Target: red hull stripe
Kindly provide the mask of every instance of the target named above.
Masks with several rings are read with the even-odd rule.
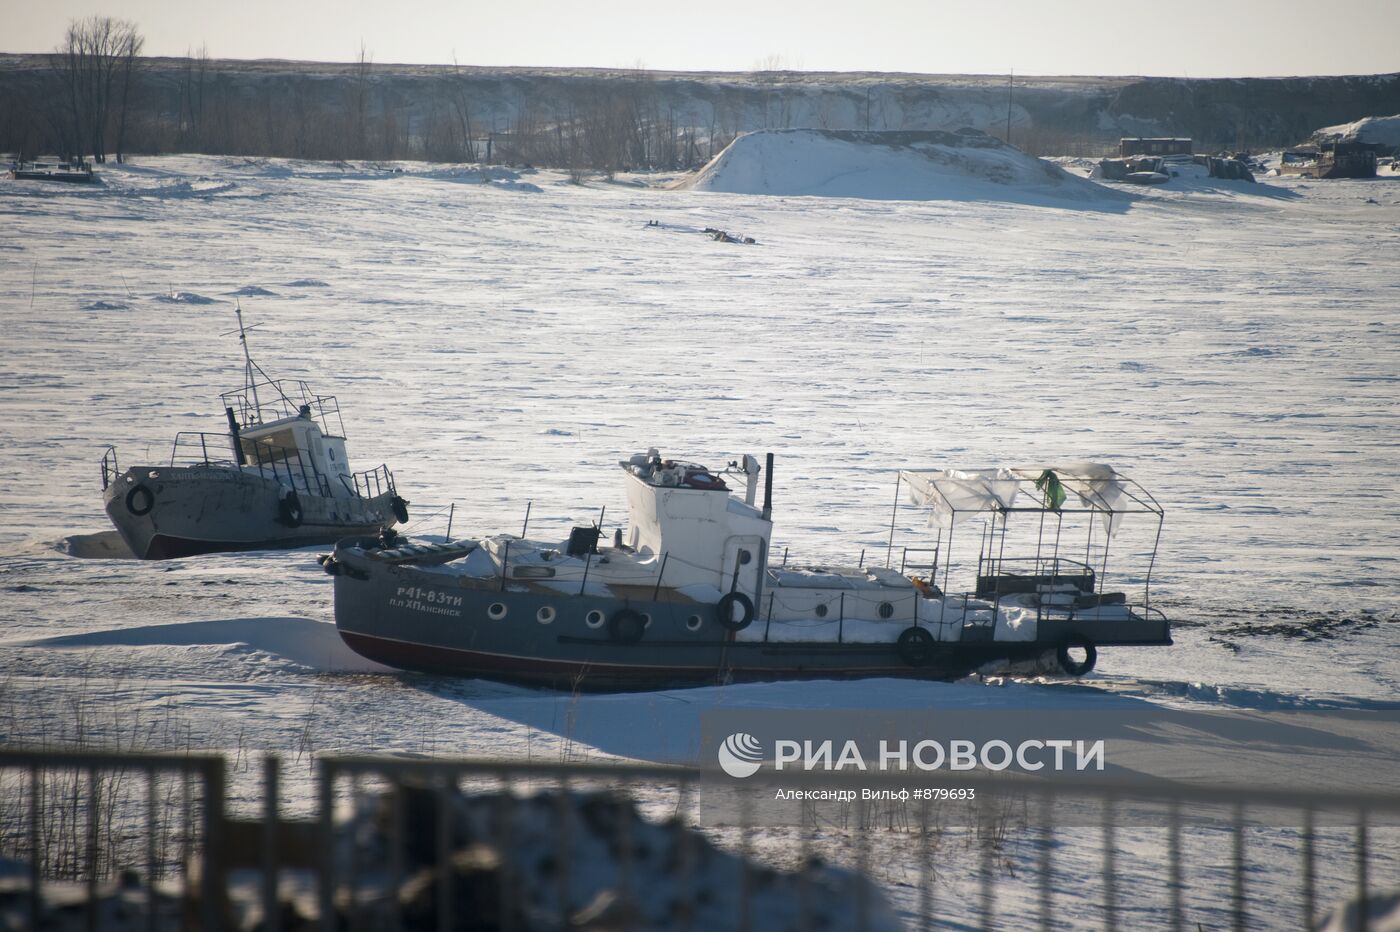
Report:
[[[565,661],[497,654],[428,645],[340,630],[341,637],[350,648],[365,657],[395,667],[426,672],[469,676],[556,680],[591,674],[603,679],[647,681],[716,680],[720,673],[714,666],[666,666]],[[891,665],[875,667],[810,668],[784,667],[737,667],[727,671],[732,679],[820,678],[825,679],[878,676],[937,676],[933,670]]]

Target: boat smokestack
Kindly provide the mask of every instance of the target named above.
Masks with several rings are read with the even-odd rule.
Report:
[[[755,505],[757,494],[757,486],[760,469],[758,460],[750,454],[744,454],[742,461],[746,481],[745,496],[745,503],[750,506]]]
[[[772,482],[774,454],[770,452],[766,454],[764,497],[762,512],[762,518],[766,521],[771,520],[772,506]]]
[[[226,407],[226,415],[229,428],[233,455],[236,463],[241,466],[246,464],[246,458],[241,446],[240,431],[233,407]]]

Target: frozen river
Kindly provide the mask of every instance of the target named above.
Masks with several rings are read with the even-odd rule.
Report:
[[[672,712],[690,701],[681,693],[592,700],[378,672],[341,649],[331,628],[330,582],[307,552],[213,556],[165,563],[75,558],[63,539],[105,530],[97,462],[114,442],[125,465],[166,460],[176,430],[220,430],[217,394],[242,384],[232,304],[240,292],[254,353],[267,369],[339,396],[356,469],[388,462],[419,517],[455,500],[455,534],[517,530],[529,500],[532,535],[624,510],[615,461],[647,447],[716,466],[746,452],[775,451],[775,546],[815,561],[884,551],[895,469],[1095,460],[1114,464],[1153,491],[1168,512],[1153,592],[1181,626],[1175,648],[1105,649],[1091,683],[1153,701],[1265,708],[1370,706],[1400,697],[1400,181],[1209,182],[1064,205],[1030,198],[913,202],[739,196],[613,184],[570,185],[564,175],[412,166],[400,173],[318,164],[172,156],[109,169],[96,189],[0,184],[0,734],[19,740],[65,736],[81,706],[91,728],[158,742],[303,754],[328,748],[552,756],[573,751],[684,757]],[[824,704],[916,706],[942,684],[821,685]],[[914,512],[901,513],[900,540],[913,545],[928,533]],[[711,241],[705,226],[753,236],[752,247]],[[665,734],[676,743],[649,755],[646,735]]]

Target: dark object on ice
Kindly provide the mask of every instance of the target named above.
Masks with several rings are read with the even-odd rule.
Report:
[[[1188,138],[1153,137],[1121,137],[1119,157],[1125,159],[1137,156],[1158,156],[1193,155],[1193,140]]]
[[[1324,142],[1318,146],[1285,151],[1279,166],[1279,174],[1291,174],[1319,179],[1332,179],[1351,178],[1360,179],[1376,177],[1378,160],[1377,146],[1356,142]]]
[[[80,158],[69,161],[63,160],[52,164],[43,162],[14,162],[9,172],[10,177],[17,180],[45,180],[75,183],[91,183],[96,180],[91,163]]]
[[[1105,180],[1144,184],[1165,183],[1171,176],[1164,160],[1158,156],[1144,158],[1112,159],[1102,159],[1098,165],[1098,175]]]
[[[719,242],[749,245],[756,245],[756,240],[750,237],[733,234],[720,229],[706,227],[703,232],[710,236],[715,241]]]
[[[1228,158],[1206,157],[1205,162],[1210,177],[1228,180],[1241,180],[1253,183],[1256,179],[1245,162],[1235,158]]]

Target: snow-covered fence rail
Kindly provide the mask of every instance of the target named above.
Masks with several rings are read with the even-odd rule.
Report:
[[[1195,928],[1205,913],[1212,928],[1315,928],[1325,905],[1349,892],[1363,904],[1373,884],[1371,838],[1377,820],[1393,843],[1400,797],[1106,780],[1007,780],[1001,774],[763,772],[741,781],[714,770],[604,763],[386,759],[369,757],[323,757],[318,763],[319,816],[325,857],[319,883],[323,927],[330,929],[335,902],[377,902],[398,929],[405,897],[384,894],[403,889],[405,846],[434,844],[431,914],[438,928],[452,927],[454,906],[462,906],[453,852],[472,844],[490,843],[499,853],[493,871],[474,879],[498,885],[491,901],[507,904],[528,893],[560,927],[573,927],[601,897],[634,919],[623,928],[886,928],[892,912],[877,887],[854,883],[839,915],[828,902],[800,902],[832,886],[822,860],[845,862],[863,879],[898,858],[915,877],[916,900],[899,910],[915,929],[951,924],[984,928],[1138,927]],[[741,787],[758,795],[809,790],[851,794],[838,819],[809,810],[799,824],[773,827],[735,795]],[[1141,835],[1146,824],[1164,901],[1145,915],[1141,839],[1132,865],[1121,848],[1125,834]],[[960,855],[947,843],[963,825],[976,880],[970,896],[948,893],[957,886],[939,878]],[[1295,859],[1293,897],[1248,887],[1261,868],[1275,870],[1280,845]],[[738,852],[721,892],[701,870],[712,841]],[[1207,870],[1186,854],[1185,835],[1213,834],[1212,861],[1228,867]],[[787,915],[781,896],[760,902],[759,891],[790,876],[799,901]],[[975,794],[978,805],[950,816],[936,800],[946,789]],[[1016,834],[1030,835],[1023,875],[1008,874],[1011,841]],[[657,824],[694,826],[689,842],[657,840]],[[626,810],[599,816],[599,798],[626,800]],[[390,826],[379,841],[365,846],[365,824]],[[1252,861],[1248,836],[1281,827],[1265,838]],[[346,801],[352,817],[338,821],[332,813],[334,800]],[[999,914],[998,887],[1018,887]],[[1339,856],[1350,859],[1349,877],[1336,878]],[[366,786],[389,790],[367,804]],[[719,809],[696,803],[708,793]],[[662,816],[650,824],[633,813]],[[845,846],[831,844],[847,829]]]
[[[111,928],[125,915],[144,915],[146,922],[131,927],[170,928],[196,920],[205,929],[223,928],[221,853],[224,847],[225,761],[221,756],[200,754],[148,754],[40,749],[36,750],[0,750],[0,863],[8,867],[12,882],[0,924],[5,928]],[[23,897],[17,896],[13,872],[21,866],[28,878]],[[50,883],[62,889],[51,896]]]
[[[0,922],[12,927],[100,928],[276,928],[450,929],[470,920],[479,929],[932,928],[942,924],[986,928],[1316,928],[1325,906],[1343,897],[1363,904],[1377,886],[1395,887],[1400,796],[1059,778],[1030,781],[981,772],[761,772],[740,780],[718,771],[657,765],[322,756],[316,763],[312,819],[283,820],[278,759],[266,758],[257,820],[228,818],[224,760],[216,756],[0,750],[0,882]],[[760,810],[775,793],[822,792],[842,801],[827,809],[803,803],[800,818],[784,825]]]

